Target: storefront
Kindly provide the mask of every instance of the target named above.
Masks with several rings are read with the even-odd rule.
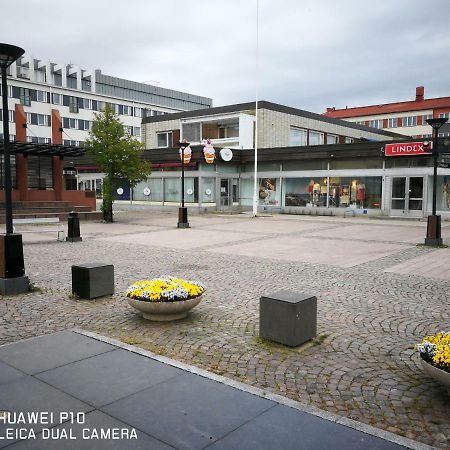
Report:
[[[386,156],[384,142],[365,142],[363,143],[329,145],[309,147],[289,147],[274,149],[259,149],[258,169],[258,201],[261,210],[291,213],[305,213],[342,215],[347,212],[370,215],[386,215],[396,217],[424,217],[431,211],[433,163],[432,157],[428,154],[419,154],[399,156]],[[232,159],[226,163],[218,154],[213,164],[206,164],[201,147],[193,148],[191,160],[185,171],[185,200],[188,205],[203,209],[222,210],[249,210],[252,206],[254,187],[254,153],[249,150],[234,150]],[[181,198],[181,164],[175,150],[148,150],[145,156],[153,162],[153,172],[148,180],[137,185],[133,190],[133,199],[166,206],[171,205],[178,206]],[[441,167],[438,171],[437,190],[437,208],[444,217],[450,217],[450,169]]]

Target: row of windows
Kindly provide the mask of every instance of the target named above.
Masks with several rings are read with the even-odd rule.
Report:
[[[26,123],[29,124],[43,126],[50,126],[51,122],[50,115],[39,114],[33,113],[26,113]]]
[[[391,118],[387,119],[387,127],[384,127],[384,119],[375,119],[368,121],[368,126],[374,128],[380,129],[385,128],[410,127],[418,126],[420,116],[422,119],[422,125],[427,125],[426,120],[433,118],[432,113],[427,115],[413,116],[408,116],[397,118]],[[440,113],[439,117],[443,117],[450,118],[450,113]],[[362,125],[366,125],[366,121],[356,121],[355,123]]]
[[[75,129],[85,131],[90,131],[92,127],[93,121],[72,118],[62,117],[63,128],[68,129]],[[125,132],[132,136],[141,136],[141,128],[139,127],[128,126],[124,125]]]
[[[13,86],[8,86],[8,96],[12,98],[16,98],[20,99],[20,103],[26,106],[31,106],[31,101],[46,103],[50,103],[56,105],[68,106],[70,112],[77,113],[80,109],[84,109],[96,111],[101,111],[108,104],[111,106],[116,114],[137,117],[144,117],[157,116],[167,114],[161,111],[145,108],[135,107],[85,98],[73,96],[69,96],[57,93],[52,93],[45,91]]]
[[[289,144],[291,146],[323,145],[324,143],[329,144],[339,144],[339,136],[332,134],[326,134],[326,140],[325,138],[325,134],[320,132],[294,127],[290,127]],[[353,139],[349,137],[345,137],[345,143],[349,143],[353,142]]]
[[[51,138],[43,137],[31,136],[27,136],[27,137],[26,141],[31,143],[50,144],[51,142]]]

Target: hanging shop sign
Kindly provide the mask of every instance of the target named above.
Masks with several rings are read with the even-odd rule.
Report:
[[[203,150],[204,155],[206,163],[210,164],[214,163],[215,157],[215,150],[211,143],[211,141],[212,140],[208,139],[206,144]]]
[[[404,156],[427,155],[432,154],[432,141],[428,142],[411,142],[401,143],[385,144],[385,156]]]

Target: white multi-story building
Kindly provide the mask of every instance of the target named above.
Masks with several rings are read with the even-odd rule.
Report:
[[[14,140],[16,136],[15,113],[15,104],[22,104],[26,115],[27,127],[26,138],[28,142],[50,143],[52,139],[52,110],[59,111],[62,123],[64,145],[80,145],[86,140],[94,118],[94,113],[100,110],[107,103],[111,104],[130,134],[140,139],[141,133],[141,122],[143,117],[160,115],[173,112],[206,108],[212,106],[212,99],[144,83],[136,82],[105,75],[99,70],[85,70],[74,64],[63,64],[36,59],[26,54],[10,67],[8,72],[10,134]]]

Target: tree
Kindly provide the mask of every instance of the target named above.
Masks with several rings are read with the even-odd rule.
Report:
[[[149,176],[151,172],[151,164],[141,158],[143,153],[144,145],[125,132],[124,127],[110,105],[107,105],[104,110],[95,115],[95,119],[92,126],[89,139],[86,142],[87,153],[92,157],[99,170],[105,173],[105,178],[103,182],[103,199],[102,210],[105,221],[109,222],[113,222],[113,215],[112,211],[114,198],[113,193],[113,186],[121,179],[127,179],[132,187]]]

